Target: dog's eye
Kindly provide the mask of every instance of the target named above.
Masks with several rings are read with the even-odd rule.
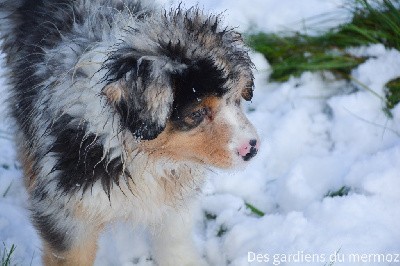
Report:
[[[187,124],[188,124],[192,127],[194,127],[200,124],[208,114],[208,109],[206,108],[202,108],[193,112],[185,119]]]
[[[196,111],[191,113],[191,117],[194,121],[198,121],[201,120],[200,122],[202,121],[207,114],[207,109],[205,108],[201,108],[203,109],[200,109]]]
[[[205,119],[206,117],[210,117],[210,112],[211,114],[210,108],[204,107],[202,108],[201,108],[191,112],[187,112],[186,114],[181,117],[180,116],[176,116],[173,120],[174,125],[180,130],[185,131],[190,130],[196,127],[202,123]]]

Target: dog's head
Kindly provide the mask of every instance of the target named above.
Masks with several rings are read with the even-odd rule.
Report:
[[[257,153],[259,142],[255,129],[244,115],[241,106],[242,100],[250,101],[253,93],[253,65],[249,59],[248,52],[240,35],[233,30],[221,27],[219,16],[206,16],[196,8],[185,11],[179,8],[158,16],[154,15],[143,18],[137,18],[137,26],[127,28],[121,38],[121,42],[110,54],[106,63],[108,85],[103,89],[103,93],[118,115],[123,128],[129,130],[140,142],[141,147],[149,151],[155,156],[167,157],[179,160],[188,160],[224,168],[230,167],[242,161],[247,161]]]

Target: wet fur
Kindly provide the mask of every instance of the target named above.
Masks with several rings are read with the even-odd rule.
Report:
[[[242,113],[239,98],[251,99],[253,86],[252,64],[240,35],[231,29],[222,27],[219,16],[205,14],[196,7],[186,10],[179,8],[163,11],[146,2],[109,0],[0,0],[1,33],[11,94],[12,112],[18,130],[17,141],[31,203],[32,219],[44,242],[43,258],[46,265],[91,265],[95,258],[97,237],[106,224],[120,218],[147,224],[154,233],[154,256],[160,265],[201,265],[205,261],[197,254],[189,237],[191,228],[189,207],[194,201],[204,181],[205,171],[208,167],[230,168],[240,162],[234,149],[242,139],[256,136],[254,129]]]

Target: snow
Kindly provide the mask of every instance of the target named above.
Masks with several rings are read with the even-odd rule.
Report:
[[[187,7],[197,5],[207,11],[218,14],[222,14],[226,19],[227,24],[236,27],[242,31],[248,30],[279,31],[290,28],[292,30],[305,30],[304,19],[315,18],[317,23],[322,23],[316,18],[322,14],[326,14],[333,19],[324,23],[323,27],[331,26],[341,22],[349,18],[348,13],[343,9],[338,9],[338,6],[346,4],[344,0],[331,0],[327,1],[319,0],[312,0],[294,1],[286,0],[282,1],[272,0],[252,0],[251,2],[243,0],[222,0],[218,1],[206,0],[187,0],[182,3]],[[171,3],[176,4],[182,2],[175,0],[157,0],[167,6],[171,5]]]
[[[268,83],[269,65],[259,53],[252,56],[258,70],[256,74],[256,89],[253,101],[245,107],[262,140],[261,150],[244,171],[232,173],[219,172],[212,174],[204,190],[205,195],[201,201],[202,213],[198,215],[195,231],[195,237],[199,248],[211,265],[328,265],[336,260],[335,265],[394,265],[400,251],[400,209],[398,205],[400,201],[400,108],[399,104],[392,112],[394,118],[390,119],[382,112],[383,103],[380,97],[384,95],[384,84],[392,78],[400,76],[400,51],[386,49],[381,44],[351,49],[353,54],[374,56],[352,71],[355,79],[371,88],[374,92],[334,79],[328,74],[305,73],[284,83]],[[27,196],[23,188],[20,165],[16,162],[15,144],[11,140],[10,121],[5,120],[4,101],[0,106],[0,246],[3,241],[7,248],[16,245],[13,263],[20,265],[40,265],[40,241],[29,221],[29,214],[27,210]],[[238,25],[242,31],[253,25],[265,30],[278,30],[310,16],[337,10],[344,2],[315,0],[299,1],[284,0],[276,1],[257,0],[250,4],[244,0],[207,1],[198,3],[207,10],[224,13],[227,24]],[[146,233],[142,228],[133,228],[128,224],[117,224],[111,227],[102,235],[96,265],[153,265]],[[349,195],[341,197],[327,197],[327,193],[339,190],[343,186],[350,187]],[[259,217],[246,208],[246,202],[266,213],[264,217]],[[0,80],[0,97],[3,101],[7,90],[4,80]],[[382,254],[380,263],[374,259],[374,254]],[[197,2],[191,0],[184,3],[187,7]],[[164,0],[165,6],[172,1]]]

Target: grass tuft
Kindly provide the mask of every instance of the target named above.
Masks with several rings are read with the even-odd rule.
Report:
[[[254,214],[260,217],[262,217],[266,214],[260,210],[249,203],[245,203],[246,208],[247,208]]]
[[[17,247],[13,244],[10,249],[9,251],[3,241],[3,247],[4,245],[3,251],[1,253],[1,266],[10,266],[11,264],[11,259],[12,255],[14,252],[16,248]]]
[[[335,265],[336,261],[336,259],[338,256],[341,249],[340,247],[335,253],[335,256],[333,260],[332,259],[332,258],[329,259],[331,260],[323,265],[325,266],[331,266]],[[340,259],[339,262],[341,262]]]
[[[295,31],[289,31],[277,33],[260,33],[248,35],[246,38],[250,46],[255,50],[263,54],[270,64],[272,69],[270,80],[280,82],[286,81],[292,76],[298,76],[307,71],[330,71],[338,77],[354,81],[350,74],[353,69],[369,58],[354,55],[350,53],[348,48],[380,43],[386,47],[400,50],[400,0],[348,0],[351,4],[350,10],[353,15],[351,21],[322,32],[312,35]],[[387,98],[386,105],[390,110],[399,100],[398,79],[396,93],[388,86],[391,98]],[[320,19],[324,19],[323,14]]]
[[[344,186],[339,189],[340,190],[334,191],[330,191],[324,196],[327,197],[340,197],[347,196],[349,193],[351,189],[349,188],[351,187]]]
[[[367,58],[352,56],[346,48],[380,43],[388,47],[400,50],[400,0],[395,0],[391,1],[387,0],[380,1],[376,0],[352,0],[353,3],[352,8],[353,16],[352,20],[348,23],[343,24],[317,35],[310,35],[297,32],[265,33],[260,33],[247,36],[247,40],[251,47],[264,55],[271,65],[273,71],[270,78],[274,81],[287,81],[292,75],[297,76],[306,71],[320,71],[327,70],[341,75],[346,78],[352,69],[365,61]]]
[[[10,190],[11,187],[13,182],[10,182],[9,186],[7,187],[2,196],[4,197],[2,198],[5,198]]]
[[[400,77],[390,81],[386,84],[387,92],[386,90],[387,107],[390,109],[394,108],[400,101]]]
[[[257,51],[263,54],[271,65],[272,71],[270,78],[273,81],[283,82],[288,80],[292,76],[299,76],[306,71],[331,71],[344,77],[348,76],[351,70],[366,60],[366,58],[361,58],[350,55],[344,49],[340,48],[333,44],[329,46],[325,44],[327,41],[320,37],[315,37],[296,33],[292,36],[286,36],[283,34],[275,34],[259,33],[248,37],[250,46]]]

